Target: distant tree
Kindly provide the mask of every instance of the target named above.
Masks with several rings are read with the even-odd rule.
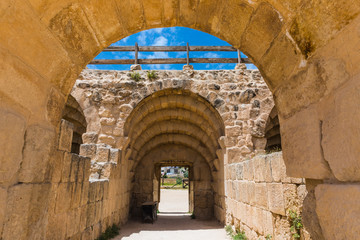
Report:
[[[188,178],[189,177],[189,173],[188,170],[185,170],[184,174],[184,178]]]

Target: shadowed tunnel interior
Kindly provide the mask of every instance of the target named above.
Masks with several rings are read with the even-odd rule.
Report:
[[[224,133],[224,125],[218,112],[207,100],[198,95],[184,89],[166,89],[155,93],[147,97],[138,104],[127,119],[124,129],[125,135],[129,138],[126,146],[125,159],[133,162],[132,171],[136,172],[134,178],[135,183],[133,189],[133,212],[137,216],[142,202],[159,200],[160,166],[165,165],[190,166],[190,197],[190,207],[198,218],[210,218],[214,215],[213,211],[214,199],[219,197],[219,193],[223,187],[219,186],[217,181],[220,163],[216,153],[220,147],[218,140]]]

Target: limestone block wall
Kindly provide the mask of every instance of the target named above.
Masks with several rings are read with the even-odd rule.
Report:
[[[292,235],[290,231],[289,209],[301,215],[303,202],[307,194],[304,179],[287,177],[285,165],[282,156],[282,152],[276,152],[267,154],[259,154],[252,158],[241,162],[230,164],[226,171],[227,223],[235,226],[235,228],[243,230],[249,239],[264,239],[265,236],[270,235],[274,239],[291,239]],[[307,232],[303,230],[301,239],[310,239]]]
[[[72,135],[73,125],[69,122],[62,119],[58,150],[54,153],[57,157],[56,162],[56,172],[53,176],[53,182],[49,185],[51,197],[48,203],[48,215],[46,219],[49,223],[46,228],[44,235],[46,239],[95,239],[108,227],[114,224],[120,225],[127,221],[129,204],[129,189],[126,181],[127,177],[121,178],[121,163],[120,158],[112,158],[111,167],[106,177],[97,178],[91,177],[91,160],[89,152],[83,149],[89,149],[88,145],[81,145],[83,157],[77,154],[71,153]],[[99,151],[95,147],[95,155],[99,156]],[[37,217],[36,213],[33,217]]]

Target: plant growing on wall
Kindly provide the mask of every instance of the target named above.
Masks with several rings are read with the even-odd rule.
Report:
[[[245,232],[241,231],[238,229],[234,232],[234,231],[231,225],[227,225],[226,227],[225,225],[225,230],[228,236],[230,236],[232,240],[247,240],[247,238],[245,234]]]
[[[131,78],[132,79],[137,82],[141,80],[141,75],[137,72],[133,72],[133,74],[132,72],[130,76]]]
[[[245,234],[245,232],[239,232],[241,231],[237,232],[236,233],[236,234],[232,236],[232,239],[235,240],[246,240],[248,239]]]
[[[267,240],[271,240],[272,238],[273,237],[269,234],[264,238]]]
[[[232,236],[233,234],[233,230],[231,225],[227,225],[225,226],[225,230],[227,234],[227,235]]]
[[[293,239],[297,240],[300,239],[300,232],[303,227],[302,220],[301,216],[296,213],[295,211],[289,210],[289,215],[288,217],[290,222],[291,228],[290,228],[292,235]]]
[[[114,224],[112,226],[107,228],[104,233],[103,233],[96,239],[99,240],[107,240],[111,239],[115,237],[119,234],[119,227]]]
[[[157,75],[155,71],[153,69],[151,72],[150,70],[147,74],[147,76],[149,80],[153,80],[157,78]]]

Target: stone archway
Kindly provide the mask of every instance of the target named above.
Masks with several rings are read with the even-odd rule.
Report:
[[[191,166],[191,190],[194,194],[193,204],[194,214],[199,219],[211,219],[214,215],[214,202],[224,202],[224,186],[223,175],[224,163],[219,161],[217,151],[222,149],[219,143],[219,138],[225,135],[225,129],[222,117],[208,101],[200,96],[188,90],[178,88],[174,89],[170,88],[156,92],[148,96],[137,105],[127,118],[124,127],[124,134],[128,139],[127,143],[123,148],[123,160],[133,162],[130,172],[134,172],[135,182],[133,188],[133,212],[137,214],[142,203],[148,201],[155,201],[153,193],[158,186],[154,186],[153,180],[156,173],[156,165],[160,164],[181,165]],[[215,206],[216,210],[225,208],[225,206]],[[222,214],[217,211],[216,216]]]
[[[340,197],[349,194],[356,197],[359,193],[357,185],[351,187],[346,183],[359,181],[359,143],[354,132],[358,132],[359,114],[354,109],[358,107],[359,69],[358,61],[360,54],[358,49],[360,38],[358,32],[360,22],[358,1],[319,3],[310,1],[301,4],[291,1],[244,2],[240,1],[161,1],[112,1],[108,4],[98,1],[60,1],[49,3],[45,1],[14,1],[6,0],[0,6],[1,18],[0,59],[2,68],[0,80],[1,113],[1,145],[3,150],[1,157],[1,205],[7,207],[2,209],[0,216],[9,216],[16,213],[21,206],[9,200],[31,190],[35,196],[41,193],[33,186],[50,181],[44,176],[33,177],[38,172],[38,166],[43,166],[44,170],[51,167],[56,158],[48,154],[56,143],[56,137],[62,110],[75,79],[88,62],[105,47],[115,41],[138,31],[155,27],[178,26],[190,27],[204,31],[224,39],[250,56],[261,71],[274,94],[278,108],[282,130],[285,161],[289,175],[321,180],[309,185],[312,199],[309,203],[309,214],[315,218],[319,215],[321,228],[316,228],[327,238],[354,238],[350,229],[357,229],[358,223],[346,221],[357,204]],[[343,205],[343,213],[326,212],[329,207]],[[30,229],[32,224],[41,224],[39,219],[30,224],[18,224],[21,228]],[[41,149],[43,143],[37,138],[40,133],[49,145]],[[13,220],[9,219],[3,224],[7,230]],[[30,177],[22,177],[21,171],[26,171]],[[9,237],[15,231],[5,230]],[[331,184],[323,184],[322,180],[330,180]],[[332,219],[340,223],[334,227]],[[30,215],[30,206],[24,213]],[[5,222],[4,217],[0,217],[0,223]],[[18,186],[19,181],[28,185]],[[26,203],[30,205],[31,200],[27,198]],[[39,212],[45,212],[45,208],[41,208]],[[325,204],[323,208],[314,208]],[[9,142],[8,135],[13,136]],[[349,227],[344,230],[343,225]]]

